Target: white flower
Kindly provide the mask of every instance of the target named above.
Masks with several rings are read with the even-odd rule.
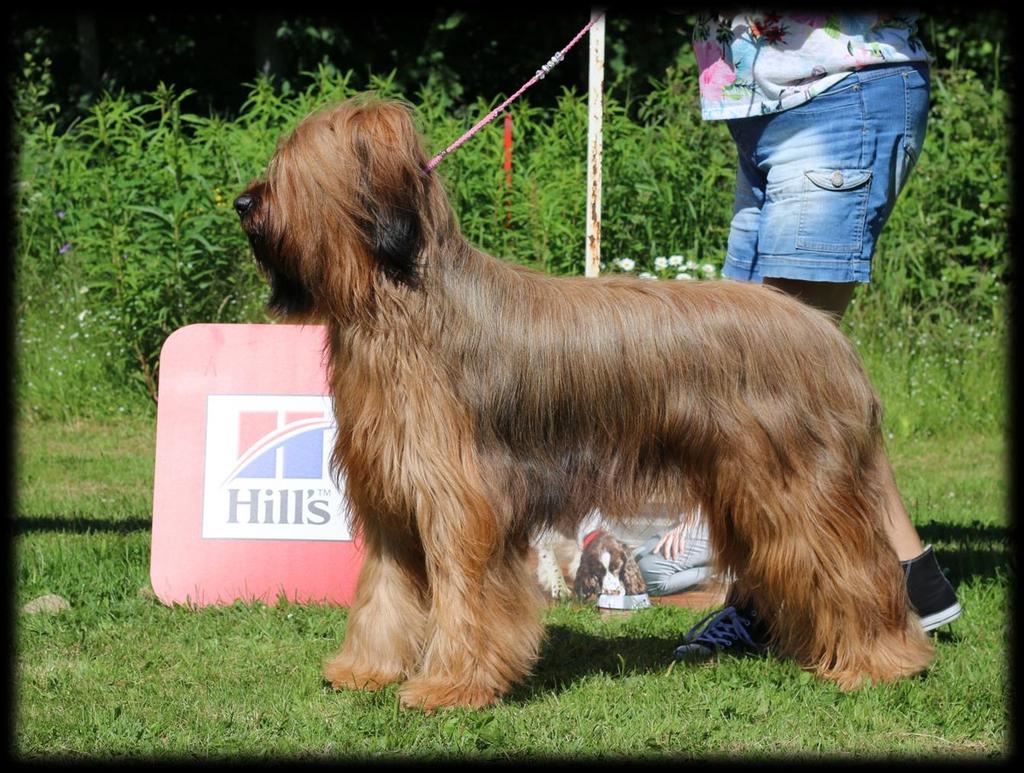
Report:
[[[89,292],[89,287],[87,286],[83,286],[79,288],[78,292],[81,294],[85,294]]]
[[[89,310],[84,310],[78,314],[77,317],[79,322],[85,321],[84,320],[84,318],[89,314]]]
[[[673,255],[668,258],[668,265],[675,267],[681,266],[684,260],[683,256],[679,255]]]
[[[678,280],[691,280],[694,278],[690,274],[685,272],[681,272],[674,277]]]
[[[650,273],[648,272],[641,272],[638,276],[643,279],[656,279],[656,277]]]
[[[655,269],[660,271],[666,269],[668,265],[668,260],[664,257],[656,257],[654,261],[654,265]]]
[[[686,261],[685,266],[686,269],[691,271],[697,269],[698,264],[692,259]]]
[[[627,272],[632,271],[635,267],[635,261],[631,259],[627,258],[623,258],[616,261],[620,269]]]
[[[709,263],[705,263],[701,268],[702,273],[703,272],[705,276],[714,276],[716,273],[716,269],[714,265]]]

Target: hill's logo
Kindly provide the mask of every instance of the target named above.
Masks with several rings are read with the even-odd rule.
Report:
[[[207,399],[207,425],[203,517],[203,538],[325,540],[350,540],[345,498],[331,480],[328,462],[335,435],[335,425],[329,397],[284,395],[210,395]]]

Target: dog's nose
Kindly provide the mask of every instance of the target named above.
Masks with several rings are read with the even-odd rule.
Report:
[[[245,215],[252,207],[255,201],[253,196],[247,194],[243,194],[236,198],[233,205],[239,216]]]

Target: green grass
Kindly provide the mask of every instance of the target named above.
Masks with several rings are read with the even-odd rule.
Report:
[[[377,693],[332,692],[321,680],[319,661],[336,647],[344,632],[345,610],[328,606],[244,605],[196,610],[162,605],[149,591],[148,574],[154,428],[151,420],[130,416],[119,420],[23,423],[19,432],[15,605],[47,593],[58,593],[72,604],[70,612],[16,616],[15,755],[24,758],[192,758],[663,757],[923,757],[941,759],[1005,758],[1009,750],[1009,592],[1013,574],[1009,554],[1005,443],[1000,430],[986,429],[895,437],[889,441],[896,474],[912,517],[925,540],[934,544],[958,587],[964,616],[936,636],[937,661],[924,677],[845,694],[784,661],[724,658],[711,665],[674,665],[670,652],[701,612],[659,607],[620,619],[567,603],[547,613],[548,633],[536,674],[499,705],[485,711],[448,710],[429,715],[399,709],[394,687]]]

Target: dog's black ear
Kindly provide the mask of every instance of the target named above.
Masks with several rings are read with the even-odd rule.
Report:
[[[426,181],[422,169],[414,163],[402,163],[403,154],[397,152],[395,157],[387,157],[382,149],[373,147],[373,137],[358,135],[354,145],[361,162],[362,174],[360,193],[366,219],[360,224],[365,236],[370,253],[386,276],[393,281],[412,287],[419,285],[419,258],[423,245],[422,209],[426,199]]]
[[[379,208],[370,226],[370,237],[372,253],[386,276],[393,281],[412,287],[417,286],[419,278],[418,263],[418,256],[422,247],[422,228],[418,210],[408,209],[398,204]]]

